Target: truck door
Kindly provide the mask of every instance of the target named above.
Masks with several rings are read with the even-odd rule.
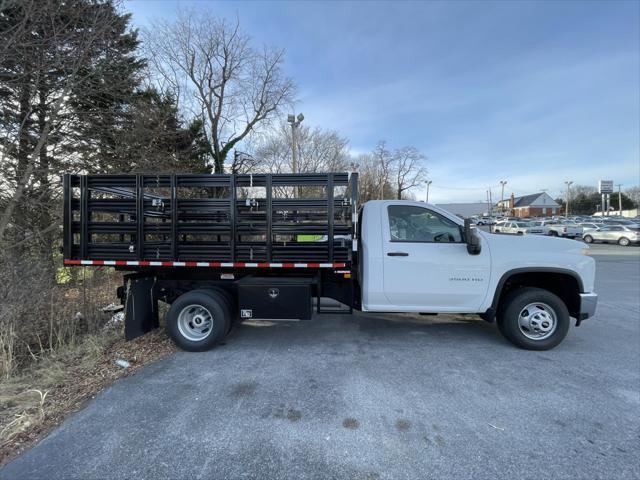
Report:
[[[470,255],[463,240],[463,228],[452,220],[429,208],[405,203],[390,204],[381,211],[384,276],[384,290],[387,300],[399,310],[429,312],[476,312],[481,307],[488,288],[490,271],[490,253],[486,247],[477,255]]]

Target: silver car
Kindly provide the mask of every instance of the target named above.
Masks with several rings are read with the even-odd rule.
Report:
[[[527,234],[543,234],[543,227],[539,226],[532,227],[529,222],[513,222],[508,221],[504,222],[499,222],[495,225],[494,232],[499,233],[507,233],[520,235]]]
[[[597,230],[598,228],[603,226],[604,225],[600,223],[600,224],[592,222],[583,222],[579,224],[583,228],[583,232],[586,233],[589,231]]]
[[[583,236],[583,240],[587,243],[599,242],[610,243],[617,243],[622,246],[626,246],[640,243],[640,228],[621,225],[610,225],[608,226],[603,226],[597,229],[586,232]]]

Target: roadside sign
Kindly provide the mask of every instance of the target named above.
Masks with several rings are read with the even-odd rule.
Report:
[[[613,187],[614,189],[613,180],[600,180],[599,183],[599,193],[602,194],[609,194],[613,193]]]

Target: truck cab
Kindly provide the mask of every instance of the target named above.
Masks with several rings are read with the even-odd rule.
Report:
[[[513,310],[525,300],[529,302],[516,313],[517,328],[507,330],[510,340],[520,346],[536,349],[550,345],[566,332],[566,320],[572,316],[578,323],[594,314],[597,296],[594,292],[595,261],[587,255],[583,244],[570,240],[537,236],[505,236],[474,229],[454,215],[438,207],[420,202],[395,201],[370,201],[364,205],[362,219],[362,258],[361,267],[363,311],[385,312],[456,313],[475,313],[490,321],[498,320],[502,330]],[[469,244],[473,239],[478,245],[470,253]]]

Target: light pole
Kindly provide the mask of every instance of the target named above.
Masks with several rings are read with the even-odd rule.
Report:
[[[430,186],[432,183],[432,181],[430,180],[426,181],[425,180],[426,187],[427,185],[426,199],[426,203],[429,203],[429,192]]]
[[[297,173],[297,130],[304,119],[304,115],[301,113],[296,116],[291,114],[288,117],[287,121],[291,124],[292,130],[292,173]]]
[[[566,189],[567,189],[566,198],[565,213],[565,217],[569,217],[568,216],[570,210],[569,206],[570,202],[570,189],[571,185],[575,182],[571,181],[565,181]]]
[[[504,215],[504,209],[505,211],[504,204],[504,188],[507,183],[507,181],[503,180],[501,182],[500,180],[501,188],[501,203],[500,203],[502,212]]]
[[[619,208],[619,216],[622,217],[622,203],[621,192],[621,188],[622,184],[618,184],[618,190]]]
[[[295,114],[289,114],[287,120],[291,125],[292,131],[292,173],[296,174],[298,169],[297,160],[298,149],[297,144],[297,130],[304,119],[304,115],[301,113],[299,113],[296,118]],[[298,196],[296,194],[296,187],[294,187],[294,196]]]

